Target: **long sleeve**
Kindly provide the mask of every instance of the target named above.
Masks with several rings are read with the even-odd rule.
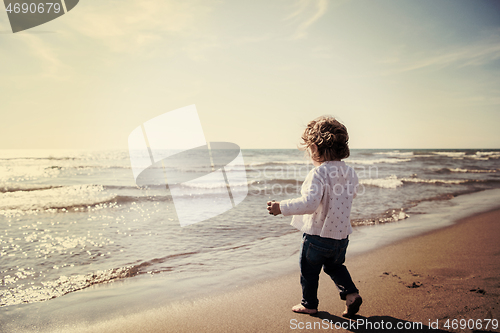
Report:
[[[286,216],[293,215],[291,225],[307,234],[316,235],[323,237],[337,239],[345,239],[352,231],[350,220],[351,209],[353,198],[356,194],[358,183],[358,178],[354,170],[346,165],[343,161],[327,161],[310,171],[303,183],[301,190],[301,196],[298,198],[281,201],[280,206],[282,214]]]
[[[315,212],[321,203],[325,185],[316,168],[315,168],[309,172],[301,188],[301,197],[293,199],[285,200],[281,201],[280,206],[281,211],[284,216],[293,215],[311,214]]]

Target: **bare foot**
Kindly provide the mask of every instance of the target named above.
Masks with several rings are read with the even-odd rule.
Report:
[[[305,307],[301,304],[298,304],[293,307],[292,306],[292,311],[296,312],[297,313],[314,314],[315,314],[318,312],[317,309],[309,309]]]
[[[346,296],[346,309],[342,314],[343,317],[350,318],[354,316],[359,310],[360,306],[362,303],[362,299],[360,295],[356,293],[354,293]]]

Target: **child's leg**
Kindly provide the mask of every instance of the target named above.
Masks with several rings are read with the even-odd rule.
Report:
[[[345,265],[341,264],[327,265],[325,262],[324,270],[332,279],[336,285],[340,292],[340,297],[342,300],[346,300],[347,295],[352,294],[356,294],[360,291],[356,287]]]
[[[306,260],[305,255],[301,257],[300,263],[301,275],[300,280],[302,288],[302,299],[301,303],[305,308],[312,309],[317,309],[319,301],[318,300],[317,295],[319,280],[319,275],[321,271],[322,265],[313,265]]]
[[[324,267],[324,271],[332,278],[340,292],[340,297],[342,300],[346,300],[346,309],[342,315],[345,317],[353,317],[359,310],[359,308],[362,303],[362,299],[348,271],[346,266],[344,265],[346,249],[347,249],[348,240],[346,239],[339,242],[341,243],[339,248],[338,255],[325,262]]]
[[[322,267],[322,263],[308,260],[307,255],[314,256],[314,249],[309,249],[310,241],[307,234],[304,234],[301,247],[300,256],[300,266],[301,274],[300,281],[302,288],[302,295],[303,295],[301,303],[293,308],[293,311],[299,312],[312,313],[311,311],[307,311],[307,309],[312,310],[316,310],[319,302],[317,296],[319,276]]]
[[[328,259],[324,264],[324,270],[332,279],[336,285],[340,292],[340,297],[342,300],[346,300],[346,296],[350,294],[356,294],[359,292],[354,283],[351,277],[347,268],[343,263],[345,262],[345,256],[348,243],[348,238],[343,240],[339,241],[339,246],[338,251],[336,256]]]

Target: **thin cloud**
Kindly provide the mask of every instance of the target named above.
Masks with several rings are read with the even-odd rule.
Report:
[[[296,8],[290,15],[285,18],[286,21],[291,21],[298,25],[296,31],[292,37],[294,39],[299,39],[304,38],[307,34],[307,29],[322,17],[326,13],[329,4],[328,0],[300,0],[293,6]]]
[[[421,54],[419,59],[409,61],[400,68],[395,71],[397,72],[406,72],[426,68],[442,68],[450,66],[462,67],[471,66],[479,66],[484,65],[500,58],[500,37],[492,37],[483,40],[477,43],[462,46],[443,49],[431,54]]]
[[[90,58],[94,60],[93,68],[117,66],[115,54],[131,54],[136,57],[150,58],[159,55],[165,57],[181,53],[194,60],[202,60],[207,50],[217,46],[217,40],[202,28],[217,2],[201,0],[184,1],[180,0],[169,0],[159,3],[153,0],[123,0],[118,3],[113,1],[81,2],[75,9],[58,19],[48,23],[43,29],[56,31],[50,39],[46,34],[37,33],[36,27],[33,31],[19,33],[9,38],[2,38],[0,42],[9,52],[0,54],[3,64],[12,63],[19,53],[30,63],[29,69],[21,68],[13,74],[5,73],[3,77],[15,82],[29,78],[31,83],[38,80],[53,79],[59,81],[69,80],[79,69],[74,65],[77,60],[85,62]]]
[[[123,0],[118,3],[102,1],[85,6],[78,12],[72,12],[73,16],[68,22],[68,26],[74,31],[90,38],[94,41],[100,41],[103,46],[114,52],[135,52],[139,48],[151,45],[166,39],[187,38],[200,34],[201,27],[204,21],[210,14],[215,3],[211,1],[186,1],[172,0],[159,2],[152,0],[137,1],[133,0]]]
[[[35,78],[42,80],[49,79],[60,81],[69,80],[71,68],[65,64],[65,62],[58,55],[59,50],[55,47],[47,43],[38,34],[21,33],[16,36],[21,42],[17,44],[17,50],[21,52],[27,52],[30,56],[38,65],[34,71],[26,71],[24,74],[9,76],[9,79],[16,81],[21,81],[26,79],[26,77]]]

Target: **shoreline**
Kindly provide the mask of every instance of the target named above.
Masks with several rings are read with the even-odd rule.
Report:
[[[182,313],[198,313],[203,317],[205,307],[212,307],[213,301],[231,305],[227,311],[233,311],[233,306],[239,308],[242,301],[236,301],[240,298],[254,298],[262,289],[267,291],[264,296],[294,294],[292,303],[290,297],[271,307],[273,313],[275,306],[280,314],[274,321],[284,315],[289,316],[290,308],[300,300],[300,286],[298,282],[299,275],[296,255],[282,263],[271,263],[254,268],[262,270],[262,277],[255,273],[245,281],[235,280],[239,276],[234,272],[223,272],[234,278],[224,291],[209,282],[196,288],[201,293],[191,290],[191,295],[172,301],[151,303],[151,298],[146,306],[133,297],[148,289],[147,295],[164,295],[169,294],[159,288],[164,287],[157,280],[144,278],[127,281],[116,281],[111,284],[95,286],[48,302],[28,304],[10,311],[4,323],[25,318],[31,319],[22,327],[26,332],[35,331],[60,332],[112,331],[117,327],[123,327],[119,331],[135,331],[127,328],[133,321],[148,317],[152,322],[175,321],[182,327],[186,327],[185,331],[194,330],[193,324],[183,323],[192,321]],[[441,209],[440,213],[420,215],[400,222],[370,227],[363,232],[351,235],[353,240],[348,251],[347,265],[356,281],[366,282],[357,277],[356,270],[362,269],[356,262],[367,262],[366,266],[371,267],[378,262],[372,254],[394,246],[402,246],[416,238],[430,236],[461,224],[464,215],[478,214],[479,211],[491,210],[497,201],[491,199],[491,194],[500,190],[488,190],[477,194],[460,196],[453,199],[455,204]],[[324,288],[329,288],[329,292],[335,292],[334,284],[322,273],[320,289],[320,312],[328,304],[341,306],[341,302],[334,297],[326,301]],[[176,287],[189,290],[191,281],[169,281]],[[226,324],[226,316],[219,317],[215,313],[211,313],[212,324]],[[258,320],[252,309],[257,305],[252,303],[247,315],[242,307],[239,311],[242,316],[248,316]],[[92,314],[108,307],[120,310],[93,317]],[[387,273],[396,275],[401,279],[410,277],[387,268]],[[81,320],[74,321],[70,313],[83,313]],[[282,267],[288,268],[288,272],[276,273]],[[17,318],[16,313],[27,312],[21,318]],[[360,247],[369,240],[370,248]],[[334,314],[342,312],[328,309],[328,313]],[[422,233],[409,238],[408,233]],[[364,285],[358,285],[359,290],[365,290]],[[245,331],[244,327],[238,327],[236,331]],[[367,300],[359,314],[363,314]],[[8,331],[10,325],[1,325]],[[151,328],[152,332],[164,330]],[[433,223],[434,230],[428,228]],[[383,254],[383,259],[391,255]],[[54,320],[49,319],[54,312]],[[232,326],[236,323],[228,319]],[[267,308],[260,304],[258,308]],[[467,219],[475,219],[476,215]],[[175,331],[183,330],[175,327]],[[402,320],[409,319],[396,317]],[[448,220],[441,218],[447,216]],[[296,319],[305,318],[301,316]]]
[[[375,325],[388,324],[396,326],[422,322],[424,331],[438,321],[440,331],[449,331],[444,327],[447,319],[481,320],[485,326],[485,319],[500,319],[500,307],[499,303],[500,287],[498,282],[500,246],[497,241],[500,235],[500,207],[495,210],[459,220],[456,224],[428,233],[406,239],[349,259],[347,265],[364,299],[358,319],[368,321]],[[344,303],[340,301],[332,281],[322,272],[320,279],[319,297],[320,302],[318,315],[314,316],[293,313],[290,308],[300,301],[299,271],[293,274],[248,286],[237,290],[193,301],[179,302],[159,309],[149,310],[124,317],[120,317],[88,326],[62,328],[53,332],[134,332],[138,331],[157,332],[278,332],[301,331],[300,326],[316,325],[316,331],[326,331],[318,325],[325,325],[325,321],[341,324],[348,321],[340,317]],[[364,327],[344,330],[340,329],[334,331],[373,332],[377,331],[366,329],[366,322]]]
[[[458,221],[455,225],[397,242],[368,253],[354,257],[347,264],[365,300],[361,308],[358,319],[367,320],[374,325],[380,325],[383,321],[392,325],[410,325],[421,322],[425,331],[437,321],[440,331],[447,330],[444,326],[447,319],[481,320],[486,324],[485,319],[500,319],[500,308],[499,301],[500,287],[498,283],[500,246],[497,241],[500,235],[500,208]],[[289,309],[300,300],[300,287],[297,273],[219,295],[190,302],[179,303],[163,308],[112,320],[88,327],[66,330],[70,332],[133,332],[137,331],[160,332],[256,332],[286,332],[300,329],[301,324],[318,322],[324,325],[324,320],[340,323],[349,322],[340,317],[344,304],[338,299],[334,285],[325,274],[321,274],[319,291],[320,303],[318,316],[312,316],[294,313]],[[368,332],[367,323],[365,328],[348,329],[347,331]],[[477,232],[478,227],[489,232]],[[323,330],[318,324],[315,330]]]

